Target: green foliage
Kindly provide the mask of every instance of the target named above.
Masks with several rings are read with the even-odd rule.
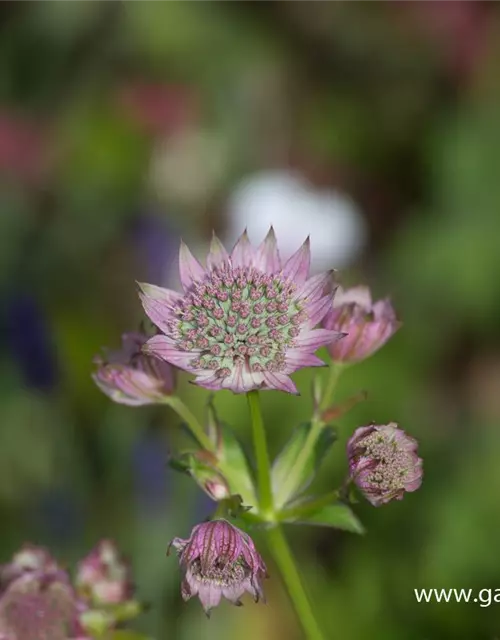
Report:
[[[294,430],[289,440],[275,460],[272,467],[272,483],[276,498],[276,507],[281,508],[296,496],[301,494],[312,482],[324,458],[336,439],[336,432],[331,426],[324,427],[315,445],[313,454],[304,467],[302,472],[294,477],[295,483],[288,490],[288,480],[290,475],[294,473],[294,468],[305,441],[311,429],[311,423],[303,423]],[[286,483],[287,493],[282,490]]]

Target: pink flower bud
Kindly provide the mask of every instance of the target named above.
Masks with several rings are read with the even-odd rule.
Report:
[[[136,333],[130,333],[123,336],[123,345],[121,350],[108,355],[106,361],[97,360],[99,367],[92,377],[102,391],[116,402],[129,405],[141,405],[161,402],[164,397],[172,394],[175,386],[174,368],[167,363],[153,356],[149,356],[142,352],[142,347],[148,336]]]
[[[332,343],[327,347],[333,361],[350,363],[357,362],[365,359],[381,348],[398,329],[402,325],[397,319],[391,303],[388,299],[372,303],[370,290],[366,287],[362,286],[345,290],[338,289],[331,308],[323,320],[323,326],[328,329],[333,330],[347,334],[340,340]]]
[[[406,492],[416,491],[420,487],[422,480],[422,459],[417,456],[417,441],[408,435],[394,423],[386,425],[372,425],[358,428],[348,442],[347,449],[349,464],[350,476],[366,497],[375,507],[389,502],[394,499],[401,500]]]

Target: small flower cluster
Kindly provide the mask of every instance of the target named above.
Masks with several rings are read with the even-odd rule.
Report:
[[[394,499],[401,500],[406,492],[416,491],[420,487],[422,480],[422,459],[418,457],[417,450],[418,444],[415,439],[409,436],[394,423],[386,425],[372,425],[358,428],[347,444],[350,476],[373,506],[379,506]]]
[[[27,544],[14,555],[10,562],[0,567],[0,640],[92,640],[95,634],[114,629],[121,620],[121,612],[125,607],[129,612],[133,607],[138,612],[140,608],[129,606],[134,603],[129,567],[119,555],[115,545],[108,541],[102,541],[80,564],[73,584],[67,571],[60,566],[45,549]]]

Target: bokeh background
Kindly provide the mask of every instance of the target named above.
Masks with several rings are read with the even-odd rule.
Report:
[[[1,2],[0,17],[0,557],[4,562],[24,540],[45,544],[70,565],[102,536],[114,537],[133,560],[139,595],[152,606],[135,627],[157,639],[302,637],[272,564],[267,606],[220,607],[207,623],[198,602],[181,605],[177,560],[164,557],[168,541],[208,515],[213,507],[188,478],[167,469],[168,450],[183,440],[177,416],[162,408],[129,408],[112,404],[91,382],[92,359],[102,346],[117,346],[121,332],[137,328],[142,317],[134,280],[174,285],[178,242],[181,235],[202,256],[213,228],[229,243],[247,225],[252,238],[259,242],[271,221],[286,255],[311,232],[315,270],[335,266],[344,285],[368,281],[377,296],[390,294],[405,326],[380,353],[344,374],[337,393],[340,399],[366,388],[369,396],[339,422],[340,440],[317,480],[318,489],[333,489],[346,474],[345,441],[357,425],[395,420],[420,441],[426,476],[420,491],[379,510],[362,501],[355,507],[367,530],[365,537],[319,528],[287,529],[328,638],[347,640],[491,640],[500,635],[500,604],[416,604],[414,587],[500,588],[499,526],[500,450],[500,6],[493,2],[126,2]],[[276,454],[293,426],[310,415],[310,371],[295,375],[302,397],[267,392],[263,399],[272,452]],[[222,391],[215,399],[220,412],[249,443],[246,399]],[[180,378],[181,392],[201,419],[208,395]]]

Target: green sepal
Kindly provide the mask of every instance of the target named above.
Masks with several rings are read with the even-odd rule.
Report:
[[[273,463],[271,475],[273,490],[275,497],[275,505],[279,509],[303,492],[313,480],[323,459],[337,438],[335,429],[330,426],[324,427],[320,434],[310,457],[299,474],[295,470],[297,460],[303,448],[312,425],[308,422],[300,425],[295,429],[286,445]],[[290,476],[295,475],[295,482],[290,485]],[[286,493],[282,490],[286,486]]]
[[[218,461],[214,454],[210,452],[202,450],[184,452],[179,458],[173,458],[169,461],[169,465],[175,470],[186,473],[192,477],[197,483],[213,500],[217,501],[229,498],[231,494],[227,480],[222,474],[218,468]]]

